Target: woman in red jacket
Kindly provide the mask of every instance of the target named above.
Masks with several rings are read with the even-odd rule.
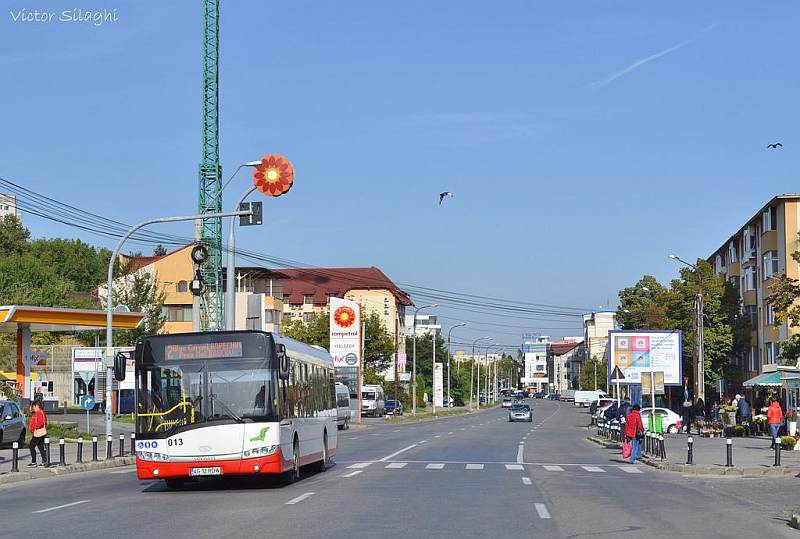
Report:
[[[771,434],[772,442],[770,449],[773,449],[778,442],[778,432],[783,421],[783,413],[780,405],[777,399],[773,398],[772,402],[767,411],[767,420]]]
[[[634,404],[625,421],[625,428],[624,432],[626,439],[631,443],[631,453],[629,463],[633,464],[639,457],[641,453],[641,446],[639,436],[644,430],[642,419],[640,413],[640,404]]]
[[[31,461],[27,467],[37,467],[35,449],[38,447],[42,459],[43,467],[49,466],[46,460],[44,445],[44,439],[47,434],[47,417],[39,401],[34,401],[31,406],[32,412],[29,423],[29,431],[31,434],[31,439],[29,443],[29,448],[31,455]]]

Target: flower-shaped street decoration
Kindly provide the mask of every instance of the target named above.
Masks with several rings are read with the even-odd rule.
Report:
[[[262,157],[261,163],[254,168],[253,173],[253,182],[257,189],[264,194],[270,196],[277,197],[282,195],[289,191],[293,184],[294,170],[292,165],[289,160],[282,156],[275,154],[271,154]]]
[[[335,310],[333,318],[336,324],[340,327],[344,328],[348,328],[354,324],[356,317],[354,310],[348,306],[341,306]]]

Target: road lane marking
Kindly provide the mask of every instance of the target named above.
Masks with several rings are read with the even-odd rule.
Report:
[[[108,473],[113,474],[118,474],[131,473],[136,471],[136,468],[129,468],[131,469],[118,470],[110,472]]]
[[[606,471],[599,467],[595,466],[581,466],[583,469],[589,472],[600,473],[606,473],[604,472]]]
[[[379,461],[386,461],[396,456],[417,446],[419,444],[411,444],[411,445],[384,457]]]
[[[419,444],[423,444],[427,442],[427,440],[422,440],[417,443]]]
[[[430,463],[426,465],[426,469],[435,469],[439,470],[444,469],[445,465],[444,463]]]
[[[438,438],[442,436],[440,435],[435,435],[434,438]]]
[[[530,478],[528,477],[523,477],[521,478],[524,485],[531,485],[532,483]]]
[[[390,469],[399,469],[404,468],[407,464],[408,463],[402,462],[403,463],[393,462],[385,466],[385,468]]]
[[[396,429],[391,432],[399,432],[402,430],[400,429]]]
[[[505,466],[506,470],[524,470],[524,466],[520,464],[506,464]]]
[[[523,459],[524,445],[520,444],[518,447],[517,459],[516,459],[519,464],[523,463]]]
[[[642,470],[636,467],[622,466],[618,466],[618,468],[627,473],[643,473]]]
[[[455,432],[451,431],[447,433],[449,434],[447,435],[450,435],[455,434],[453,433]]]
[[[87,503],[91,500],[82,500],[74,502],[65,504],[44,509],[31,512],[35,514],[38,513],[45,513],[51,511],[69,507]]]
[[[472,463],[470,464],[466,464],[465,469],[468,470],[483,470],[484,468],[484,464],[476,464]]]
[[[544,465],[543,468],[548,471],[565,471],[563,470],[565,469],[560,466],[556,465]]]
[[[356,463],[349,466],[347,467],[350,469],[359,469],[368,467],[371,463],[372,462],[359,462],[361,463]]]
[[[291,505],[296,504],[314,495],[314,492],[307,492],[285,503],[287,505]]]
[[[534,505],[536,510],[538,514],[541,519],[549,519],[551,518],[550,514],[545,505],[546,504],[540,503],[535,503]]]
[[[358,436],[354,436],[349,438],[352,440],[360,439],[359,438]]]
[[[345,474],[341,477],[353,477],[363,472],[363,470],[355,470],[355,471]]]

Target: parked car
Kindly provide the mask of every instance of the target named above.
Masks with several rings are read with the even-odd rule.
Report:
[[[479,404],[482,405],[487,403],[485,394],[480,394],[479,399]]]
[[[508,397],[504,397],[502,401],[501,406],[503,408],[511,408],[512,406],[512,398]]]
[[[383,388],[379,385],[364,385],[362,388],[362,416],[383,417],[385,413],[385,401]]]
[[[581,407],[585,407],[590,405],[594,401],[601,398],[607,397],[607,395],[604,391],[600,390],[579,390],[575,391],[574,400],[576,405],[580,405]]]
[[[513,404],[509,412],[509,422],[522,421],[532,422],[532,414],[531,410],[529,406],[524,404]]]
[[[337,409],[337,428],[340,430],[345,429],[343,430],[349,429],[349,424],[351,416],[350,400],[349,389],[345,384],[338,382],[335,385],[335,390]]]
[[[552,393],[549,395],[549,399],[555,401],[559,401],[560,399],[560,395],[557,393]]]
[[[609,397],[603,397],[593,401],[590,405],[589,410],[590,415],[594,417],[599,407],[605,407],[611,404],[615,400]]]
[[[520,399],[524,399],[528,397],[528,393],[524,391],[517,391],[514,395],[515,398]]]
[[[9,401],[0,401],[0,440],[0,445],[6,444],[10,445],[14,442],[19,442],[21,448],[24,443],[26,430],[25,425],[25,418],[17,403]]]
[[[682,417],[675,412],[667,408],[659,407],[655,407],[655,414],[662,417],[662,427],[664,431],[668,433],[678,433],[682,427]],[[648,429],[648,423],[652,408],[647,408],[642,408],[641,413],[642,419],[645,429]]]
[[[546,395],[545,394],[544,392],[535,392],[533,396],[534,399],[544,399]]]
[[[575,398],[575,395],[576,391],[574,390],[563,390],[560,394],[560,400],[568,402],[574,402]]]
[[[447,408],[451,408],[454,407],[454,400],[451,400],[446,397],[444,397],[443,400],[443,406]]]
[[[403,416],[403,407],[402,402],[395,400],[385,400],[384,410],[386,415],[390,415]]]

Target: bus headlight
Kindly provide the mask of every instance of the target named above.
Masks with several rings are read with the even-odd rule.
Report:
[[[243,453],[243,458],[253,458],[267,456],[273,454],[278,450],[279,446],[277,445],[272,445],[270,446],[264,446],[245,451]]]
[[[144,451],[137,452],[137,457],[142,460],[149,461],[169,461],[169,457],[168,455],[156,452]]]

